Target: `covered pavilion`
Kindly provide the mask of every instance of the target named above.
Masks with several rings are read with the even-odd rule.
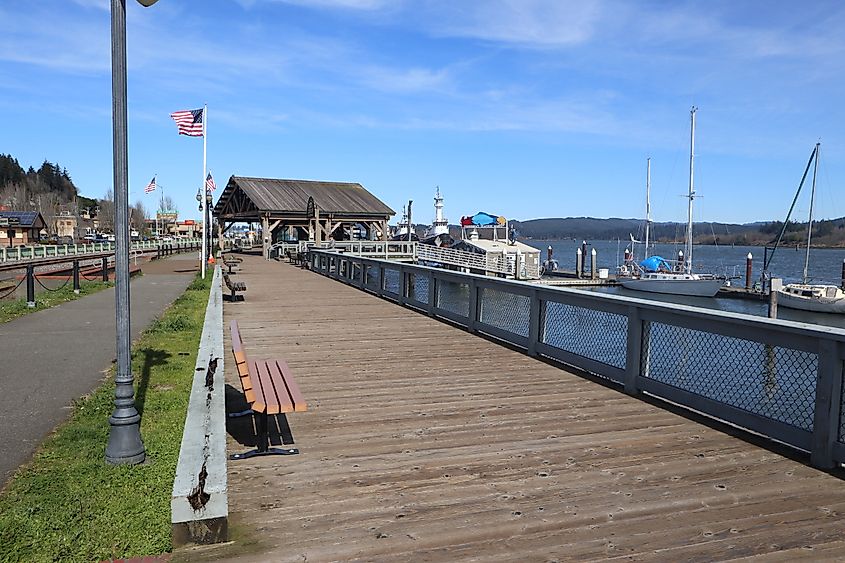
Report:
[[[358,183],[246,177],[232,175],[213,209],[213,214],[217,221],[219,239],[234,223],[257,223],[261,225],[263,254],[267,257],[270,246],[277,242],[313,241],[318,243],[328,240],[349,240],[355,238],[371,240],[387,240],[389,219],[395,214],[393,210]]]

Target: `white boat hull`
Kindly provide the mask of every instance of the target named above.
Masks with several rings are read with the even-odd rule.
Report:
[[[812,295],[800,295],[788,292],[787,287],[778,291],[778,305],[790,308],[814,312],[818,312],[840,314],[845,313],[845,297],[842,292],[837,290],[832,286],[836,297],[827,297],[816,292],[809,291],[806,293],[815,293]],[[802,288],[811,288],[814,286],[796,285],[793,287]]]
[[[676,279],[666,278],[662,279],[642,278],[621,278],[617,280],[626,289],[656,293],[690,296],[713,297],[718,293],[719,288],[723,286],[723,281],[718,279],[693,279],[680,277]]]

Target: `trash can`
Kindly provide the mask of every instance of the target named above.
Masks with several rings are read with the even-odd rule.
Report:
[[[609,275],[609,269],[605,268],[602,268],[598,269],[598,278],[601,279],[608,279]]]

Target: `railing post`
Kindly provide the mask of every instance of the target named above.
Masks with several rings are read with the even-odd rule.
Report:
[[[840,408],[842,387],[843,365],[842,359],[839,355],[837,342],[829,339],[822,339],[819,343],[817,384],[816,388],[813,433],[812,438],[811,465],[821,469],[830,469],[836,466],[833,455],[833,447],[838,438],[840,423]]]
[[[80,282],[80,260],[73,260],[73,289],[75,294],[79,294],[81,289]]]
[[[469,289],[469,301],[468,322],[467,329],[473,333],[477,331],[477,324],[480,320],[481,307],[480,306],[480,298],[483,290],[479,288],[477,280],[473,278],[470,280]]]
[[[385,271],[384,265],[380,263],[377,265],[378,271],[378,276],[377,274],[378,282],[378,295],[383,297],[384,293],[386,280]]]
[[[643,322],[640,316],[639,307],[631,306],[628,308],[627,323],[627,341],[626,368],[624,378],[624,392],[630,395],[635,395],[639,394],[638,381],[642,364]]]
[[[535,289],[531,293],[529,303],[529,328],[527,354],[533,357],[537,357],[537,346],[541,341],[543,320],[544,316],[543,311],[544,306],[542,301],[539,296],[539,292]]]
[[[399,304],[405,305],[407,301],[407,296],[408,284],[407,282],[408,274],[402,264],[399,264]]]
[[[437,305],[437,281],[432,270],[429,270],[428,274],[428,278],[429,296],[427,312],[429,316],[434,316],[434,312]]]
[[[108,257],[103,257],[102,260],[102,281],[107,283],[108,279]]]
[[[26,268],[26,279],[27,301],[27,307],[32,308],[36,306],[35,297],[34,278],[35,280],[34,270],[34,266],[30,264]]]

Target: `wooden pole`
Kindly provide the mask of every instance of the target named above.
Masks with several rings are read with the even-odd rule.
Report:
[[[748,252],[746,259],[746,275],[745,273],[746,281],[745,286],[747,290],[751,290],[752,264],[752,253]]]
[[[768,318],[777,318],[778,302],[778,291],[782,286],[782,280],[779,278],[772,278],[770,281],[769,302],[768,309]]]
[[[581,279],[583,268],[583,254],[581,248],[576,249],[576,276]]]

